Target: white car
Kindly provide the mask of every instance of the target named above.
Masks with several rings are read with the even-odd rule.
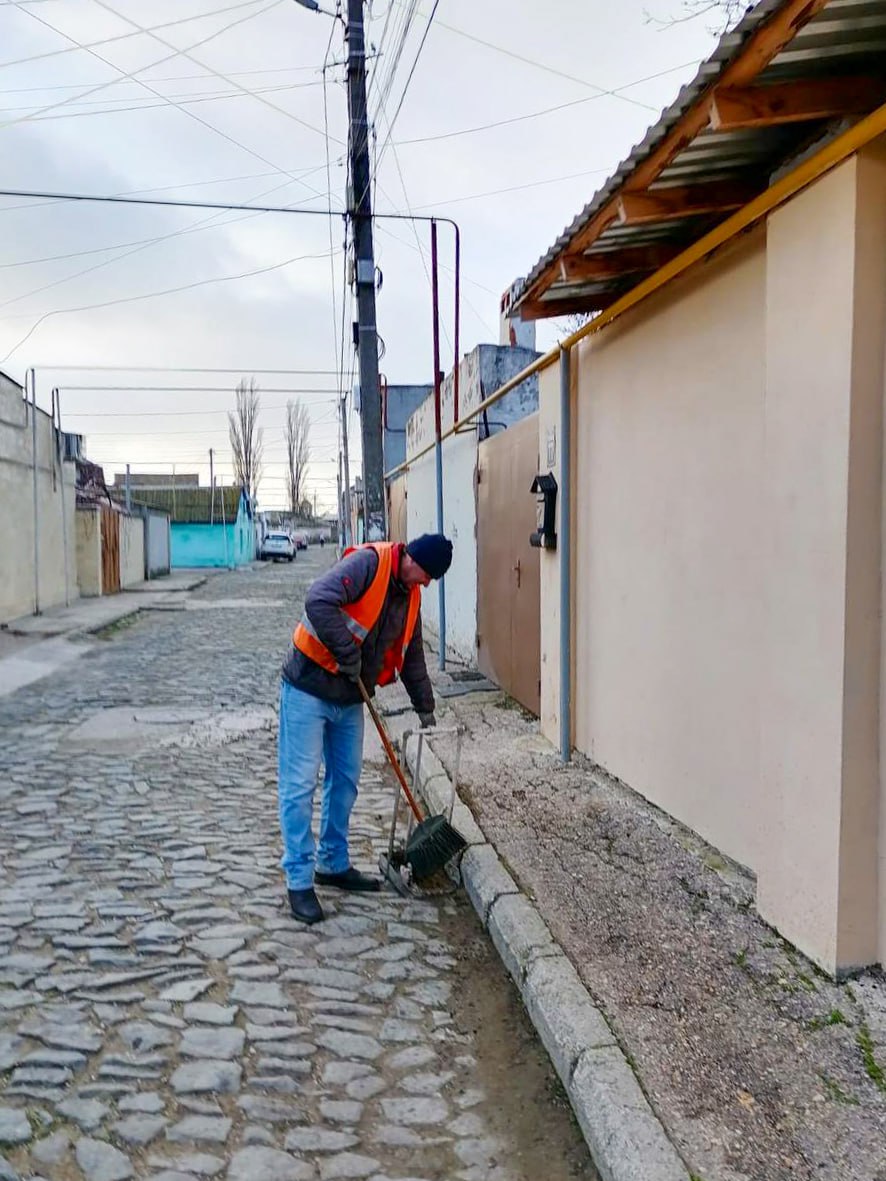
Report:
[[[288,534],[283,532],[271,532],[266,535],[262,543],[259,556],[261,560],[286,560],[290,562],[294,560],[296,551],[292,540]]]

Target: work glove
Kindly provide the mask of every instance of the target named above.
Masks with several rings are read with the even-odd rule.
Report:
[[[434,711],[422,713],[418,714],[420,725],[422,729],[436,727],[436,719]]]
[[[356,683],[360,679],[362,668],[361,654],[357,653],[347,662],[339,662],[339,674],[350,681]]]

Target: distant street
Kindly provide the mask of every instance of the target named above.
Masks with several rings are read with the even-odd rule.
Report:
[[[463,895],[415,904],[388,892],[368,897],[323,894],[329,921],[310,930],[297,926],[284,907],[278,856],[274,714],[280,661],[308,582],[333,556],[314,547],[295,562],[218,575],[168,610],[149,611],[90,642],[81,659],[0,702],[0,1181],[37,1177],[52,1181],[186,1181],[215,1176],[233,1181],[334,1181],[339,1178],[417,1181],[563,1181],[596,1177],[554,1073],[504,972]],[[355,859],[364,869],[374,866],[389,815],[390,777],[379,761],[366,773],[355,819]]]

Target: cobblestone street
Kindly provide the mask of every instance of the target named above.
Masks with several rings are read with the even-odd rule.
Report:
[[[426,902],[320,891],[329,920],[310,930],[296,924],[285,909],[276,820],[276,705],[280,662],[308,582],[332,556],[313,548],[295,563],[214,576],[203,587],[84,642],[82,658],[0,702],[0,1181],[123,1181],[131,1177],[163,1181],[333,1181],[340,1178],[482,1181],[558,1181],[595,1177],[586,1148],[551,1067],[489,942],[462,894]],[[366,769],[352,829],[354,861],[370,869],[385,838],[391,798],[390,776],[375,754]]]

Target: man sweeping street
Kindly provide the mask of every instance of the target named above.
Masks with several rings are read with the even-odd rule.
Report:
[[[312,925],[325,917],[313,887],[317,884],[355,891],[377,891],[381,882],[351,865],[348,843],[349,818],[357,796],[362,760],[364,713],[358,680],[371,692],[400,676],[422,726],[434,726],[434,697],[424,657],[420,611],[421,589],[445,574],[452,561],[452,543],[441,534],[425,534],[405,545],[397,543],[372,543],[350,551],[308,589],[303,617],[294,633],[292,647],[284,663],[280,699],[278,796],[284,852],[282,860],[291,911],[296,920]],[[326,765],[317,852],[310,822],[321,760]]]

